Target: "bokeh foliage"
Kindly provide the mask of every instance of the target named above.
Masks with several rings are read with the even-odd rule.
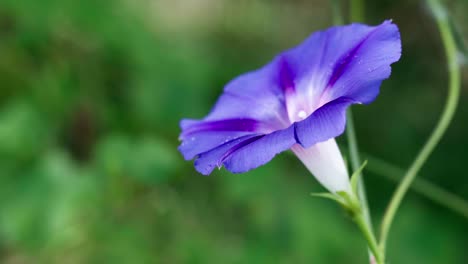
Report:
[[[328,1],[137,0],[133,1],[89,0],[3,0],[0,4],[0,263],[364,263],[366,258],[365,243],[343,212],[327,201],[311,198],[308,193],[322,189],[292,155],[282,154],[267,165],[243,175],[232,175],[221,169],[209,177],[201,177],[177,152],[178,121],[183,117],[199,118],[206,114],[228,80],[241,73],[259,67],[281,50],[296,44],[311,32],[329,26],[331,17]],[[403,58],[395,67],[392,78],[384,83],[380,99],[370,106],[356,108],[357,131],[362,150],[403,166],[407,166],[428,134],[442,107],[446,77],[443,53],[435,26],[422,1],[367,1],[368,21],[374,24],[391,17],[400,27],[403,39]],[[416,195],[409,195],[391,235],[389,259],[392,263],[467,263],[468,227],[466,220]],[[466,198],[468,187],[465,171],[467,138],[467,86],[462,89],[461,108],[448,135],[422,172],[425,177]],[[380,216],[394,185],[375,175],[366,174],[371,205],[376,218]],[[466,16],[468,5],[461,0],[448,2],[462,43],[467,37]]]

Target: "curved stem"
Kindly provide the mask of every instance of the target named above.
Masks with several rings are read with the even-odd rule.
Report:
[[[458,102],[461,82],[460,71],[456,56],[457,51],[456,44],[452,35],[447,17],[439,3],[438,0],[428,0],[429,6],[434,13],[444,46],[447,58],[449,77],[449,90],[447,100],[443,113],[436,127],[432,133],[429,139],[420,152],[407,172],[394,194],[385,213],[382,224],[381,229],[380,246],[383,252],[385,252],[386,244],[388,238],[388,234],[396,212],[399,207],[404,196],[419,171],[429,156],[437,145],[447,129],[454,115]]]
[[[429,200],[440,205],[465,218],[468,220],[468,200],[456,194],[450,192],[430,181],[422,178],[415,178],[410,187],[410,189]],[[405,170],[387,161],[364,152],[359,152],[368,162],[366,170],[396,183],[399,183],[405,174]],[[341,146],[345,151],[349,151],[349,147]]]
[[[417,193],[434,202],[451,210],[468,219],[468,203],[465,199],[442,188],[433,183],[422,178],[416,178],[410,188]],[[392,164],[378,158],[363,154],[368,161],[366,168],[369,172],[373,172],[375,174],[380,175],[392,181],[397,183],[401,181],[401,179],[405,172],[404,170]]]

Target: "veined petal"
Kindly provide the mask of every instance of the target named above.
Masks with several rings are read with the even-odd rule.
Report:
[[[351,188],[348,173],[340,151],[334,139],[330,139],[328,140],[317,144],[308,148],[304,148],[299,145],[293,145],[292,150],[307,168],[323,186],[331,192],[335,193],[339,191],[351,192]]]
[[[247,119],[227,119],[229,120],[206,121],[182,120],[181,125],[183,131],[180,136],[182,143],[179,147],[179,151],[183,154],[185,159],[188,160],[192,159],[199,154],[205,152],[234,139],[251,134],[258,130],[262,130],[258,121]]]
[[[203,121],[207,121],[238,118],[243,118],[254,119],[270,127],[272,131],[289,126],[287,122],[287,115],[284,100],[284,90],[282,89],[279,74],[281,65],[278,57],[270,63],[258,70],[247,73],[236,78],[227,84],[224,89],[224,92],[218,100],[215,106],[209,115]]]
[[[401,54],[400,36],[397,27],[388,20],[380,25],[374,26],[355,24],[331,28],[314,34],[297,47],[281,53],[265,66],[236,78],[225,86],[224,91],[210,114],[201,120],[183,120],[181,124],[182,132],[180,138],[182,142],[179,149],[186,159],[196,158],[195,166],[198,171],[208,175],[215,167],[224,165],[229,171],[237,173],[244,172],[264,164],[270,160],[277,154],[293,146],[299,156],[306,156],[313,152],[319,155],[320,165],[314,161],[303,161],[309,168],[314,168],[316,176],[330,189],[341,188],[345,185],[333,185],[335,181],[327,182],[324,171],[327,164],[338,164],[339,151],[335,150],[329,141],[343,133],[346,120],[345,112],[347,107],[354,103],[370,103],[378,93],[381,82],[390,75],[390,65],[399,59]],[[342,165],[332,165],[330,170],[335,169],[343,180],[344,176]],[[327,146],[324,150],[314,147]]]
[[[314,34],[298,46],[288,51],[283,54],[284,60],[288,63],[290,71],[294,73],[294,82],[298,98],[306,98],[307,104],[306,112],[310,114],[323,105],[339,97],[347,97],[357,102],[364,103],[369,103],[374,100],[379,91],[379,87],[382,81],[389,77],[391,70],[390,65],[398,60],[401,55],[401,46],[400,35],[397,27],[389,21],[385,21],[380,26],[369,26],[361,24],[353,24],[345,26],[335,27]],[[302,101],[295,104],[302,104]]]
[[[373,101],[379,92],[379,88],[383,80],[388,78],[391,73],[391,64],[399,60],[401,53],[401,46],[400,35],[397,27],[389,21],[386,21],[379,26],[371,28],[353,48],[346,54],[339,58],[333,70],[333,73],[327,85],[326,90],[329,95],[328,97],[332,99],[345,96],[361,103],[369,103]]]
[[[220,167],[224,165],[226,169],[234,173],[242,173],[258,167],[268,162],[277,154],[290,148],[296,143],[294,136],[294,127],[292,126],[286,129],[276,131],[267,135],[260,134],[244,136],[228,142],[217,147],[198,156],[195,162],[196,169],[201,173],[206,175],[212,172],[215,167]]]
[[[326,104],[318,109],[306,119],[300,122],[295,123],[295,132],[297,143],[301,144],[303,147],[307,148],[317,143],[325,141],[331,138],[334,138],[342,134],[345,128],[346,120],[346,108],[355,101],[348,98],[339,98]]]
[[[294,135],[294,126],[290,126],[288,129],[279,130],[264,136],[255,141],[250,143],[235,151],[225,162],[225,167],[230,171],[234,173],[242,173],[258,167],[268,162],[279,153],[289,149],[296,143]]]
[[[195,167],[197,171],[204,175],[208,175],[212,172],[214,168],[223,166],[225,160],[229,157],[231,153],[252,141],[257,139],[263,135],[246,135],[227,142],[223,144],[216,146],[208,151],[199,154],[195,161]]]

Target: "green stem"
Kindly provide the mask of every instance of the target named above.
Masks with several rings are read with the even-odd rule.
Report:
[[[410,189],[421,195],[427,199],[432,201],[468,219],[468,201],[458,195],[452,193],[423,178],[416,178],[410,187]],[[397,166],[380,158],[361,152],[360,155],[364,156],[364,160],[368,161],[366,168],[366,170],[396,183],[399,183],[405,174],[404,170]],[[349,151],[349,147],[341,146],[345,151]]]
[[[374,234],[367,222],[366,217],[360,212],[355,216],[354,220],[357,225],[363,234],[368,244],[369,248],[369,249],[374,257],[377,264],[384,264],[382,253],[381,253]]]
[[[376,246],[375,238],[372,225],[366,193],[364,181],[362,175],[358,175],[358,182],[357,195],[359,199],[362,213],[360,214],[361,220],[356,222],[367,238],[370,258],[375,258],[378,262],[381,258],[377,257],[381,255]],[[359,152],[355,130],[353,117],[351,109],[348,109],[347,114],[347,126],[346,133],[349,146],[349,154],[353,171],[357,171],[361,165],[361,161],[359,156]],[[362,22],[364,19],[364,0],[351,0],[350,7],[350,18],[352,22]],[[373,240],[369,239],[371,236]]]
[[[351,22],[364,22],[365,18],[364,16],[365,12],[364,4],[364,0],[351,0],[350,5],[350,18]]]
[[[424,178],[416,178],[410,188],[419,194],[434,202],[455,212],[468,219],[468,202],[462,198],[445,190],[431,182],[423,179]],[[365,155],[366,159],[369,161],[366,167],[367,170],[376,174],[383,176],[388,179],[397,183],[401,181],[401,177],[404,175],[405,171],[400,168],[381,159]]]
[[[384,215],[381,229],[380,246],[382,251],[385,252],[386,245],[390,228],[396,213],[401,203],[403,198],[417,174],[434,149],[437,145],[447,129],[454,115],[458,102],[461,82],[459,66],[457,62],[457,51],[456,44],[452,35],[447,17],[442,8],[437,0],[428,0],[429,6],[434,13],[444,46],[447,58],[449,77],[449,89],[446,104],[442,115],[436,127],[432,133],[429,139],[420,152],[407,172],[394,194]]]
[[[344,24],[344,20],[341,11],[341,6],[340,2],[343,0],[333,0],[331,1],[332,13],[332,19],[333,23],[335,26]]]
[[[348,109],[347,116],[347,127],[346,131],[349,147],[349,151],[352,169],[355,171],[360,167],[361,161],[359,154],[359,152],[356,134],[355,132],[354,121],[351,109]],[[362,214],[364,222],[367,226],[369,231],[373,234],[373,230],[371,218],[365,188],[364,177],[361,175],[359,175],[358,182],[357,194],[360,201],[361,205]],[[353,22],[362,22],[365,20],[364,15],[364,0],[351,0],[350,7],[350,20]],[[373,249],[371,244],[369,244],[369,254],[371,258],[373,257],[377,259],[377,255],[375,254],[381,255],[374,249]]]
[[[348,109],[347,116],[347,126],[346,133],[349,146],[349,150],[351,165],[353,171],[357,171],[361,165],[361,161],[358,148],[357,140],[355,132],[354,123],[352,114],[351,109]],[[367,223],[371,226],[371,219],[369,211],[368,203],[365,191],[365,187],[364,181],[362,175],[359,175],[358,187],[358,191],[357,195],[358,195],[360,201],[363,214],[365,219]]]

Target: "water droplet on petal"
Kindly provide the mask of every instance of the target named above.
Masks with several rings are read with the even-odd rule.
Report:
[[[299,114],[297,114],[300,119],[305,119],[307,117],[307,113],[303,110],[302,110],[297,113]]]

